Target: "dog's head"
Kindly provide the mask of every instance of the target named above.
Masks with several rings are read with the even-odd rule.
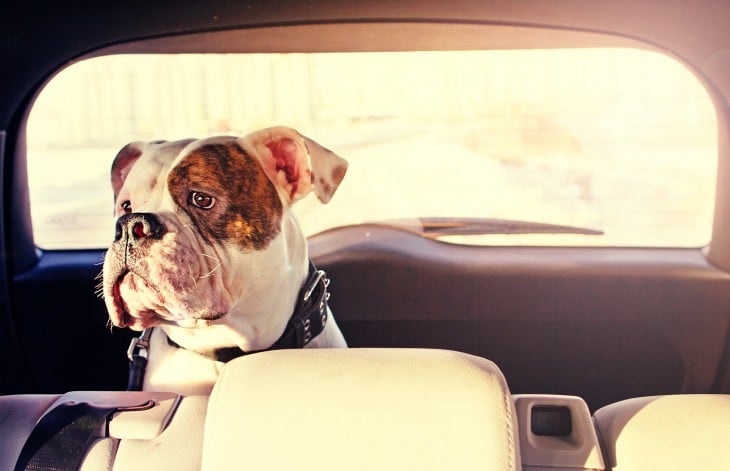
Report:
[[[272,308],[284,291],[292,291],[291,280],[303,277],[306,264],[306,243],[288,207],[313,191],[324,204],[329,201],[345,174],[348,162],[290,128],[276,127],[258,131],[243,137],[217,137],[200,140],[135,142],[124,147],[115,158],[111,173],[117,219],[115,239],[106,254],[103,271],[103,295],[113,325],[139,330],[159,324],[193,327],[208,325],[227,316],[233,308],[240,313],[243,299],[248,307]]]

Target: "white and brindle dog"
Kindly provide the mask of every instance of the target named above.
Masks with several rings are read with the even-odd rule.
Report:
[[[313,190],[321,202],[328,203],[346,173],[347,161],[290,128],[276,126],[241,137],[219,137],[171,142],[135,142],[123,147],[114,160],[111,173],[117,219],[116,236],[105,257],[103,272],[103,294],[112,325],[151,332],[149,356],[142,389],[174,391],[184,394],[209,394],[226,357],[273,348],[306,347],[346,347],[345,341],[326,304],[326,281],[309,261],[307,243],[290,206]],[[302,297],[317,297],[314,308],[303,307]]]

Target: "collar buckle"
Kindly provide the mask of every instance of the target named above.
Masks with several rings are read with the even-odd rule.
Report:
[[[324,279],[324,287],[326,288],[329,284],[329,280],[326,276],[326,273],[322,270],[316,270],[312,277],[309,285],[303,295],[302,300],[303,302],[307,302],[316,288],[320,280]]]
[[[152,332],[152,328],[148,328],[143,330],[141,334],[137,337],[133,337],[130,343],[127,353],[129,361],[129,370],[127,391],[140,391],[143,387],[144,376],[146,369],[147,362],[149,354],[150,339]]]
[[[133,362],[137,358],[142,358],[147,359],[149,350],[150,338],[152,331],[151,327],[143,330],[141,334],[137,337],[133,337],[130,342],[127,352],[127,356],[130,362]]]
[[[327,303],[331,294],[327,291],[330,281],[326,276],[325,271],[316,269],[310,263],[310,275],[307,283],[303,289],[303,293],[295,308],[295,312],[291,318],[289,324],[294,330],[296,339],[296,347],[300,348],[306,346],[309,342],[323,331],[327,320]]]

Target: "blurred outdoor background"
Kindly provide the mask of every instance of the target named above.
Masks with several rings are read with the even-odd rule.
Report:
[[[310,197],[294,205],[308,235],[339,225],[421,216],[498,218],[559,224],[603,230],[603,236],[545,235],[468,237],[453,241],[477,244],[639,246],[702,246],[710,240],[717,159],[717,123],[712,104],[700,81],[678,62],[659,53],[629,49],[532,50],[294,54],[122,55],[97,58],[71,65],[52,79],[35,103],[28,121],[28,160],[35,242],[42,248],[107,247],[114,233],[113,204],[108,172],[116,152],[129,141],[188,138],[219,134],[237,135],[278,124],[291,126],[350,161],[350,170],[333,200],[326,207]]]

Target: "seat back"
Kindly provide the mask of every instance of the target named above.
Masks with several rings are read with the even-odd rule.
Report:
[[[669,395],[629,399],[603,407],[594,413],[594,419],[605,446],[607,464],[612,471],[659,469],[664,471],[681,470],[730,470],[730,395]]]
[[[210,397],[205,433],[202,464],[204,470],[262,469],[335,470],[482,469],[517,470],[521,468],[513,403],[503,376],[493,363],[482,358],[450,351],[407,349],[306,349],[297,351],[280,350],[240,358],[226,365]]]
[[[265,352],[234,360],[225,366],[210,397],[157,392],[74,392],[61,395],[0,396],[0,469],[13,469],[24,446],[38,443],[31,438],[57,412],[88,404],[104,411],[80,465],[81,471],[157,469],[191,470],[263,469],[334,470],[480,469],[521,470],[520,451],[514,408],[504,377],[492,361],[453,351],[406,349],[308,349]]]

